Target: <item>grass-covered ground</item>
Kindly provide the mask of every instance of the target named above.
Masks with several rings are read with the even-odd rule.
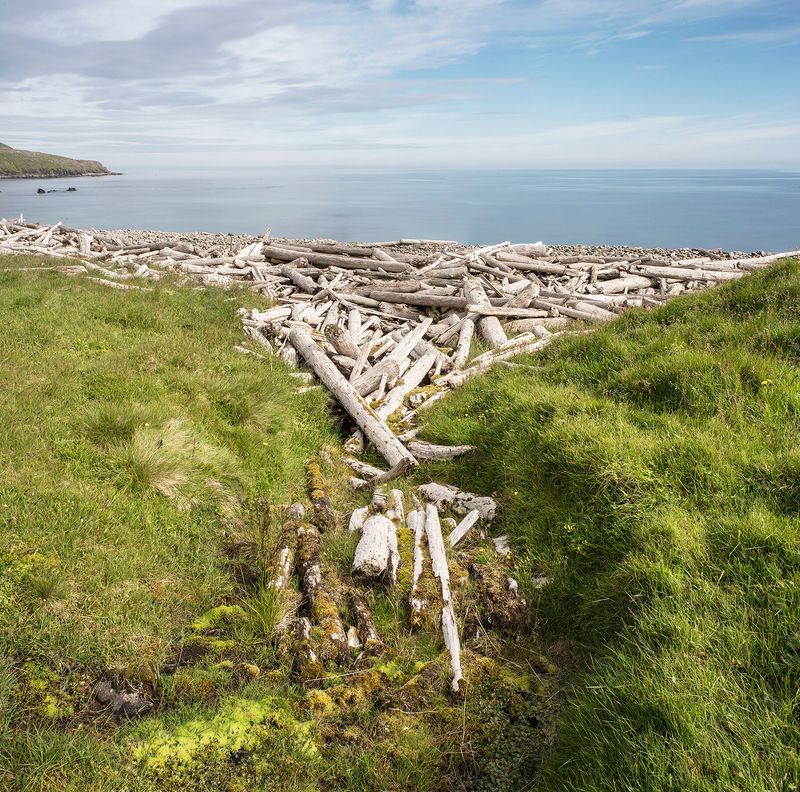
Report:
[[[107,169],[99,162],[86,160],[76,160],[61,156],[23,150],[14,149],[0,142],[0,176],[5,177],[102,175],[108,173]]]
[[[784,262],[735,283],[676,301],[652,313],[635,312],[586,336],[564,340],[540,355],[517,361],[531,368],[501,369],[468,385],[432,411],[426,432],[430,440],[477,445],[477,456],[440,469],[443,476],[473,491],[497,493],[502,505],[500,527],[511,534],[531,578],[545,576],[551,581],[537,592],[533,606],[542,632],[556,653],[568,659],[575,671],[558,739],[545,768],[542,790],[794,790],[800,779],[800,263]]]
[[[45,264],[40,257],[0,257],[0,416],[0,789],[19,790],[396,790],[518,790],[533,780],[554,725],[559,674],[525,635],[495,636],[465,646],[466,696],[450,697],[448,662],[434,631],[409,629],[406,605],[411,572],[404,566],[399,587],[371,601],[376,626],[387,647],[383,655],[326,675],[315,690],[295,682],[287,636],[276,638],[275,624],[291,614],[298,597],[278,601],[263,581],[281,526],[281,507],[305,498],[305,462],[321,450],[334,504],[346,517],[355,497],[345,484],[347,469],[335,461],[339,436],[322,389],[298,394],[299,383],[276,358],[264,362],[233,350],[244,340],[236,309],[259,301],[247,291],[195,290],[165,282],[139,282],[150,291],[120,291],[55,271],[15,271]],[[332,582],[346,583],[357,537],[344,531],[323,535],[322,558]],[[153,707],[135,718],[117,717],[92,695],[99,680],[126,691],[141,691]],[[462,616],[476,595],[466,570],[453,559],[453,588]],[[491,571],[496,555],[465,540],[468,561]],[[410,556],[410,536],[403,535],[405,558]]]

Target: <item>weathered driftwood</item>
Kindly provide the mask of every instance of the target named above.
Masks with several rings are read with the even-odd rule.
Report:
[[[392,471],[398,475],[417,465],[417,461],[397,439],[385,423],[380,420],[353,387],[336,368],[330,360],[317,346],[308,332],[296,327],[290,334],[290,339],[294,347],[358,425],[391,467]]]
[[[425,514],[425,528],[433,573],[440,583],[442,600],[441,623],[444,641],[450,655],[452,672],[451,687],[456,693],[459,689],[459,682],[463,679],[460,658],[460,639],[451,596],[449,572],[444,542],[436,506],[428,503]]]
[[[419,460],[451,460],[474,451],[475,447],[470,445],[456,446],[448,446],[432,444],[422,441],[413,440],[407,443],[408,450]]]
[[[296,528],[298,571],[309,603],[312,622],[320,628],[321,636],[317,649],[317,653],[322,663],[327,665],[346,661],[349,655],[346,630],[341,620],[334,595],[329,589],[324,577],[320,555],[320,535],[318,529],[313,525],[301,523]]]
[[[369,580],[377,580],[389,583],[396,583],[397,563],[397,536],[395,523],[383,514],[374,514],[367,517],[361,528],[361,538],[356,549],[353,565],[353,574]]]
[[[448,542],[451,547],[455,547],[464,537],[472,526],[476,524],[481,519],[481,513],[478,509],[474,509],[467,514],[452,530],[448,537]]]
[[[507,342],[507,337],[498,319],[494,316],[482,316],[477,323],[478,331],[492,348],[496,348]],[[467,303],[479,307],[490,308],[491,304],[481,284],[474,278],[465,278],[463,284],[464,297]],[[468,306],[463,306],[468,310]]]
[[[468,316],[464,321],[459,332],[458,342],[455,355],[453,361],[453,369],[458,370],[464,366],[469,356],[475,329],[475,321]]]
[[[466,514],[474,510],[478,511],[481,519],[489,523],[495,518],[497,510],[497,502],[487,496],[482,496],[460,491],[457,487],[431,482],[420,487],[419,492],[427,501],[438,507],[445,507],[458,514]]]

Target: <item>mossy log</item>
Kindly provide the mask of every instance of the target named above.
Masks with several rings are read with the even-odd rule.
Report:
[[[385,647],[375,627],[371,612],[364,597],[354,588],[348,591],[352,612],[356,622],[359,638],[365,650],[370,654],[379,654]]]
[[[322,532],[338,530],[338,523],[322,470],[318,462],[314,459],[309,459],[306,464],[307,487],[309,499],[314,509],[313,524]]]
[[[319,628],[320,636],[317,642],[317,654],[324,665],[347,662],[349,656],[347,632],[341,620],[336,600],[325,581],[320,556],[320,533],[314,525],[300,524],[296,528],[298,569],[305,593],[308,599],[312,623]]]

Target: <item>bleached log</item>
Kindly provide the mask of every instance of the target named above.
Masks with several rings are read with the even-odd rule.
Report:
[[[419,585],[423,573],[425,557],[425,510],[417,503],[415,509],[407,515],[407,525],[413,536],[413,555],[412,578],[409,599],[412,624],[417,624],[428,606],[427,601],[422,598]]]
[[[768,265],[776,261],[789,258],[800,258],[800,250],[796,250],[786,252],[773,254],[765,256],[732,260],[732,263],[736,265],[739,269],[748,270],[757,269]]]
[[[742,270],[728,272],[665,266],[637,265],[631,265],[629,269],[634,274],[659,278],[687,281],[709,281],[713,282],[735,280],[746,274]]]
[[[492,348],[496,348],[507,342],[507,337],[498,319],[493,316],[484,316],[478,320],[477,327],[480,334]],[[474,278],[466,277],[463,283],[464,296],[468,305],[474,305],[482,307],[491,307],[491,303],[480,283]]]
[[[375,261],[363,258],[353,258],[346,256],[322,253],[316,253],[310,250],[299,251],[308,259],[309,263],[321,267],[337,266],[341,268],[350,269],[380,270],[400,273],[411,270],[409,264],[397,262]],[[264,256],[273,260],[290,262],[298,258],[298,249],[293,250],[273,245],[265,245],[263,251]]]
[[[467,317],[462,325],[453,362],[453,368],[456,370],[462,369],[465,364],[470,352],[472,340],[475,329],[475,323],[473,319]]]
[[[475,509],[467,514],[448,536],[448,542],[451,547],[455,547],[458,542],[464,537],[471,527],[479,521],[481,515],[479,510]]]
[[[452,602],[450,588],[449,573],[444,542],[436,506],[428,503],[425,514],[425,527],[433,574],[439,581],[441,589],[442,601],[441,623],[444,641],[450,655],[452,675],[451,686],[454,692],[459,691],[459,682],[463,679],[460,658],[460,640]]]
[[[541,350],[564,332],[552,334],[545,338],[538,338],[532,333],[528,336],[520,336],[514,339],[505,347],[480,356],[473,361],[470,367],[461,371],[455,371],[441,377],[436,383],[443,387],[443,394],[446,387],[454,388],[459,386],[476,376],[487,371],[495,364],[521,354],[528,354]],[[422,404],[421,409],[430,406],[431,399]]]
[[[454,446],[437,445],[421,441],[411,440],[407,445],[408,449],[418,460],[451,460],[474,451],[475,447],[470,445]]]
[[[406,395],[419,386],[433,366],[436,358],[434,354],[426,354],[415,363],[404,375],[402,381],[389,392],[382,403],[376,408],[375,413],[384,420],[394,413],[401,406]]]
[[[349,332],[345,329],[333,324],[331,324],[325,327],[324,333],[327,340],[334,348],[339,355],[347,356],[352,359],[354,364],[360,355],[360,351],[354,342]]]
[[[495,518],[497,510],[497,503],[493,498],[460,491],[457,487],[432,482],[419,487],[420,494],[430,503],[438,507],[446,507],[458,514],[464,515],[476,509],[483,521],[490,522]]]
[[[299,288],[308,293],[313,294],[317,292],[319,288],[315,281],[311,278],[299,272],[296,268],[307,266],[308,262],[304,259],[297,259],[289,264],[281,267],[280,270],[281,274],[288,279]]]
[[[625,292],[632,292],[637,290],[651,287],[653,284],[653,279],[638,275],[626,275],[626,276],[598,282],[596,285],[597,292],[601,294],[617,294]]]
[[[395,380],[400,374],[400,367],[396,361],[388,358],[381,361],[363,373],[353,381],[352,385],[358,394],[365,396],[375,391],[379,386],[383,378]]]
[[[365,521],[369,515],[369,507],[361,507],[354,510],[351,514],[348,526],[348,530],[352,533],[361,531]]]
[[[391,583],[396,582],[396,559],[391,549],[397,547],[396,525],[384,514],[373,514],[366,519],[363,524],[361,537],[356,549],[352,569],[354,574],[370,580],[382,580]]]
[[[467,305],[466,310],[481,317],[500,317],[512,319],[531,318],[545,318],[549,316],[549,312],[539,309],[509,307],[501,306],[503,307],[471,305]]]
[[[347,381],[330,360],[317,346],[308,332],[300,328],[295,328],[289,333],[292,345],[362,430],[390,466],[392,474],[400,475],[408,469],[417,466],[417,461],[397,439],[385,423],[379,419],[353,386]]]

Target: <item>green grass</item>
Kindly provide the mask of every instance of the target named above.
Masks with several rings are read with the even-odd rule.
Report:
[[[17,176],[66,176],[95,175],[108,173],[107,169],[99,162],[87,160],[75,160],[67,157],[23,150],[17,150],[0,143],[0,176],[12,177]]]
[[[105,734],[83,735],[51,726],[84,705],[89,682],[105,668],[132,666],[158,669],[173,652],[188,622],[231,595],[234,585],[224,547],[234,539],[250,539],[246,503],[259,497],[277,505],[303,495],[305,458],[336,438],[320,393],[295,396],[296,383],[281,364],[260,364],[233,351],[242,338],[236,308],[254,300],[253,296],[216,290],[201,292],[159,285],[151,292],[120,292],[57,273],[0,273],[0,312],[4,323],[0,359],[0,602],[0,713],[0,789],[11,782],[12,771],[29,765],[40,769],[26,779],[16,771],[16,788],[52,788],[68,777],[73,788],[81,788],[81,767],[93,778],[92,762],[108,761],[123,745]],[[3,258],[2,267],[35,266],[39,258]],[[256,620],[274,618],[263,610],[273,603],[253,600]]]
[[[281,507],[306,497],[305,461],[319,450],[335,507],[346,515],[354,496],[344,483],[350,469],[332,462],[340,437],[321,389],[301,396],[283,363],[240,356],[232,348],[244,340],[236,309],[261,301],[246,291],[194,290],[164,282],[143,282],[151,291],[120,292],[57,272],[0,272],[0,314],[4,321],[0,360],[0,754],[0,790],[285,790],[289,792],[518,791],[537,771],[554,726],[555,674],[541,668],[535,648],[493,635],[490,646],[471,645],[463,656],[466,696],[451,697],[447,656],[438,632],[410,631],[406,600],[399,588],[373,597],[372,611],[386,650],[381,656],[332,670],[309,691],[292,676],[292,640],[281,629],[300,604],[295,586],[279,597],[268,583],[284,526]],[[92,689],[100,678],[148,693],[154,708],[137,718],[115,718],[92,704]],[[357,537],[345,531],[322,536],[322,559],[329,584],[347,583]],[[38,266],[40,257],[0,257],[0,268]],[[454,578],[453,588],[462,604],[474,594]],[[348,625],[346,596],[336,597]]]
[[[793,790],[800,784],[800,349],[800,263],[786,261],[736,283],[675,301],[655,312],[634,312],[588,336],[566,339],[525,362],[536,369],[502,369],[469,384],[431,411],[425,435],[429,440],[477,446],[476,458],[438,469],[444,478],[478,492],[495,492],[502,504],[497,530],[509,531],[529,573],[551,578],[532,603],[544,635],[574,671],[557,742],[546,764],[542,790]]]

